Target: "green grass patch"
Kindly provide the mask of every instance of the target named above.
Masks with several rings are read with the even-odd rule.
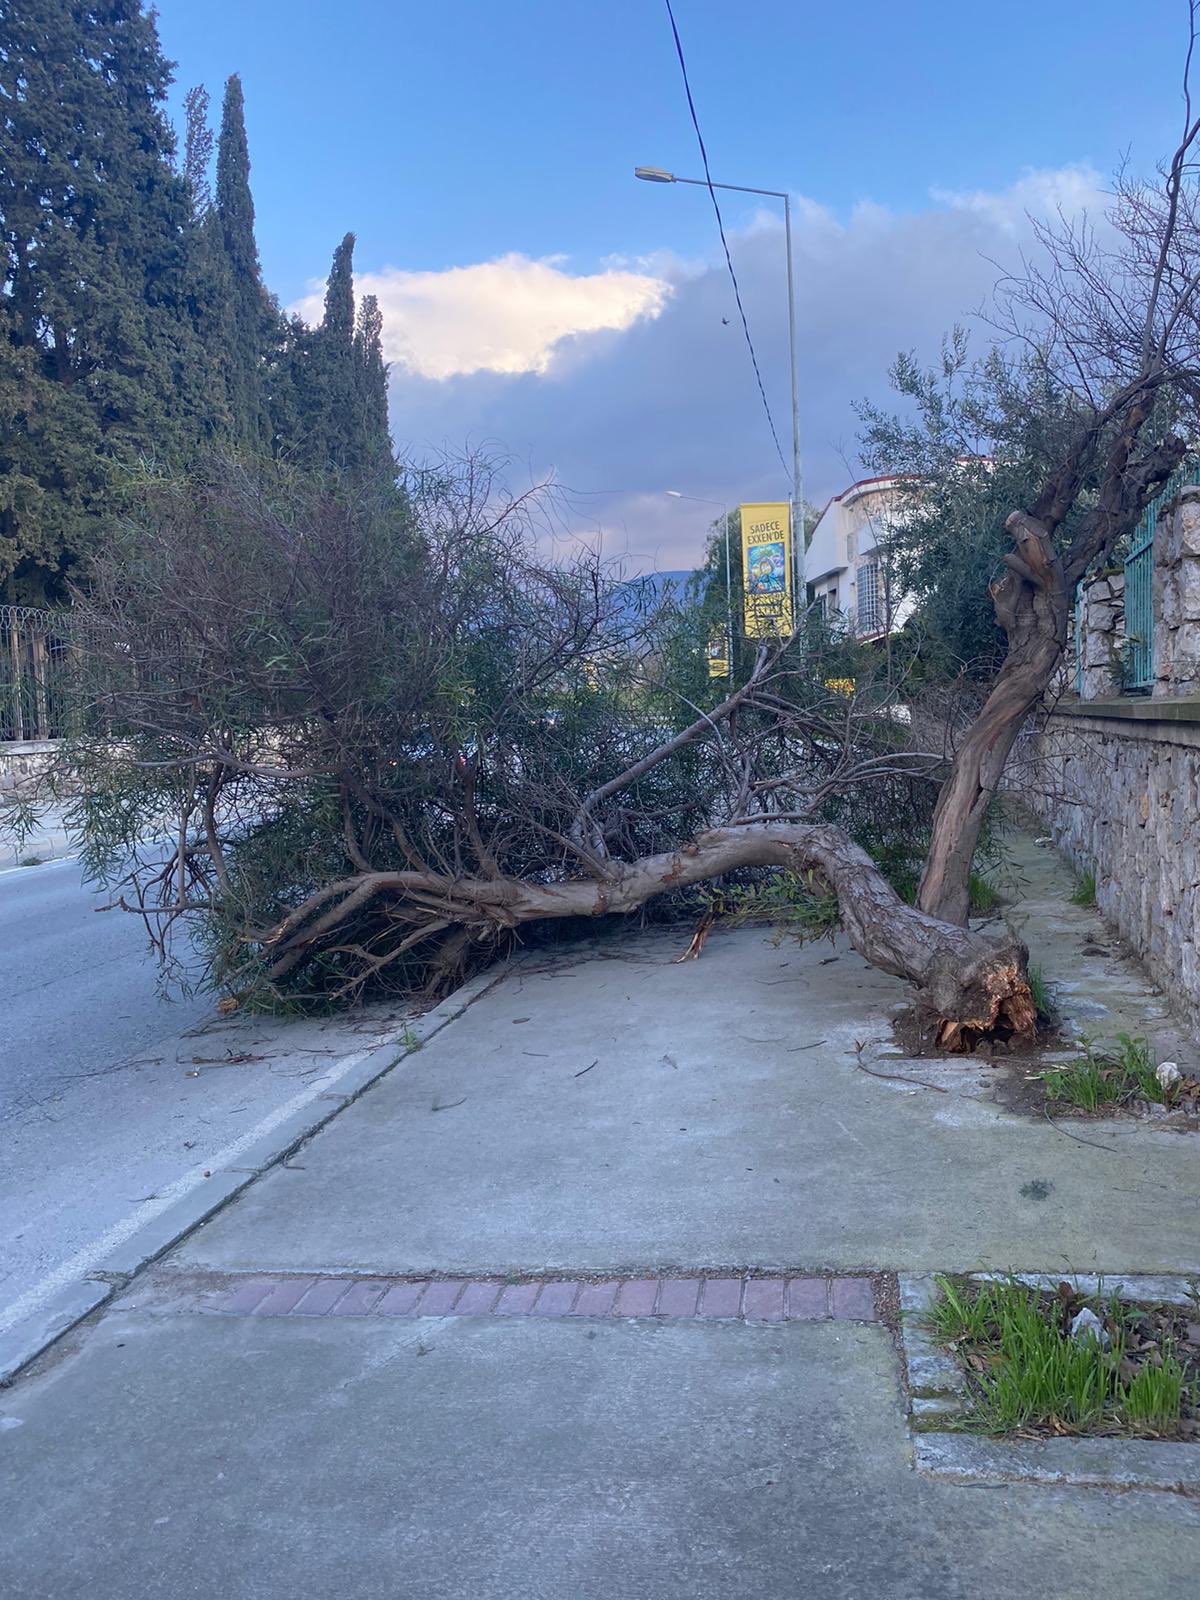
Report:
[[[1104,1107],[1117,1107],[1139,1099],[1170,1106],[1178,1100],[1183,1085],[1177,1084],[1165,1088],[1159,1083],[1149,1043],[1143,1038],[1120,1033],[1106,1050],[1090,1040],[1083,1041],[1083,1054],[1077,1059],[1041,1074],[1047,1099],[1087,1112],[1095,1112]]]
[[[969,881],[969,907],[971,915],[981,915],[993,911],[999,903],[1000,897],[998,891],[987,879],[972,871]]]
[[[1030,1432],[1045,1434],[1124,1433],[1162,1437],[1191,1437],[1200,1426],[1196,1419],[1200,1353],[1188,1339],[1196,1312],[1173,1306],[1139,1307],[1113,1294],[1084,1295],[1062,1282],[1055,1293],[1011,1279],[973,1282],[940,1277],[936,1302],[921,1320],[936,1341],[957,1356],[967,1378],[969,1409],[959,1425],[968,1430],[991,1434]],[[1103,1335],[1071,1336],[1071,1321],[1086,1306],[1103,1324]]]
[[[1052,1017],[1055,1009],[1049,985],[1040,966],[1031,965],[1027,971],[1031,997],[1040,1018],[1047,1019]]]
[[[1096,907],[1096,898],[1097,884],[1095,870],[1087,870],[1078,876],[1075,888],[1070,897],[1072,903],[1080,907],[1091,908]]]

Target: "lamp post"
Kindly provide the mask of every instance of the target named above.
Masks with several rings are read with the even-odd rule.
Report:
[[[802,476],[799,436],[798,377],[796,344],[793,254],[789,195],[785,192],[746,186],[712,183],[713,188],[783,199],[785,226],[793,456],[792,533],[795,603],[798,615],[804,615],[807,603],[805,569],[805,532],[803,524]],[[662,169],[651,167],[635,167],[634,174],[639,180],[657,183],[679,183],[708,188],[707,181],[683,178]]]
[[[727,671],[726,676],[732,678],[733,672],[733,648],[734,644],[729,519],[728,502],[718,502],[702,497],[684,494],[672,489],[665,491],[669,497],[719,507],[723,510],[723,523],[727,608]]]

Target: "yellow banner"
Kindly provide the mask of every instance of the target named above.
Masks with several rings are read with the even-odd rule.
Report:
[[[729,677],[729,644],[727,628],[721,627],[712,632],[709,638],[706,655],[709,678]]]
[[[770,638],[790,635],[793,625],[790,505],[785,502],[741,505],[740,509],[743,561],[745,634],[751,638]]]

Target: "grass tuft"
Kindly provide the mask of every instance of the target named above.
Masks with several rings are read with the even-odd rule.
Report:
[[[1040,966],[1031,966],[1027,969],[1031,998],[1040,1017],[1048,1019],[1054,1015],[1054,1006],[1051,996],[1050,987]]]
[[[969,881],[969,908],[972,915],[980,915],[991,912],[998,905],[1000,897],[996,889],[987,879],[972,871]]]
[[[1121,1105],[1137,1098],[1170,1106],[1179,1096],[1180,1084],[1165,1090],[1159,1082],[1149,1045],[1144,1038],[1118,1033],[1110,1050],[1100,1050],[1093,1041],[1084,1040],[1084,1054],[1076,1060],[1042,1074],[1046,1098],[1093,1113],[1105,1105]]]
[[[1096,904],[1097,881],[1095,871],[1090,869],[1079,875],[1075,888],[1070,897],[1072,903],[1078,906],[1088,908],[1094,908]]]
[[[1058,1297],[1013,1279],[964,1284],[940,1276],[937,1301],[922,1319],[935,1339],[958,1355],[968,1376],[972,1407],[962,1425],[973,1431],[997,1434],[1033,1429],[1061,1433],[1121,1430],[1162,1435],[1180,1431],[1180,1424],[1194,1412],[1198,1397],[1173,1349],[1157,1350],[1155,1359],[1138,1362],[1130,1357],[1140,1343],[1134,1330],[1141,1313],[1102,1293],[1086,1299],[1062,1284]],[[1069,1336],[1071,1315],[1086,1302],[1101,1317],[1109,1343]]]

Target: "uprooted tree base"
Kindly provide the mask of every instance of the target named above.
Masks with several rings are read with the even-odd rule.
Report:
[[[920,1010],[932,1020],[939,1046],[951,1051],[971,1050],[982,1040],[1033,1036],[1037,1020],[1027,976],[1027,950],[1018,940],[997,941],[930,916],[905,903],[866,854],[845,832],[830,824],[767,823],[709,830],[678,850],[611,867],[604,879],[540,884],[508,878],[456,878],[416,871],[361,873],[328,885],[261,938],[270,984],[313,955],[321,942],[336,937],[338,926],[372,902],[413,927],[399,943],[409,949],[431,940],[442,940],[433,970],[449,975],[475,950],[491,947],[507,931],[537,921],[632,913],[659,895],[751,868],[773,867],[818,875],[838,900],[841,922],[854,949],[873,965],[914,985]]]

